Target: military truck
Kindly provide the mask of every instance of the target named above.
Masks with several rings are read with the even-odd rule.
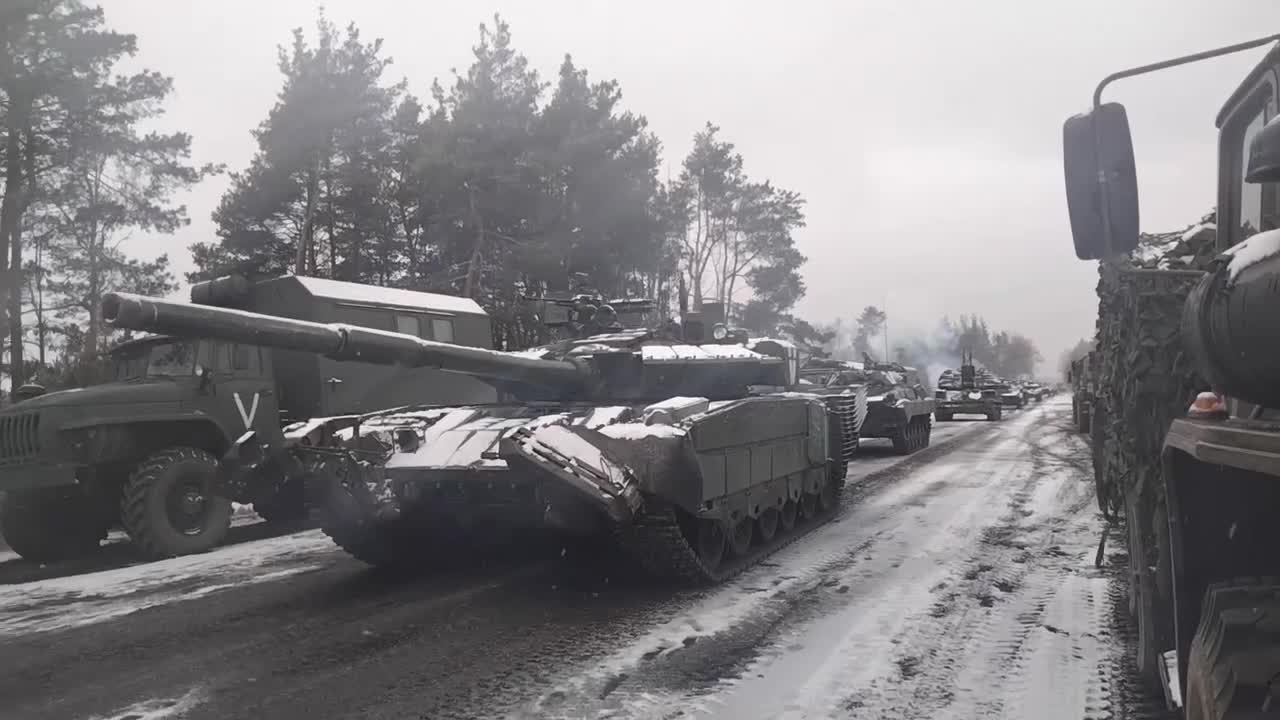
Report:
[[[933,417],[940,422],[952,421],[957,414],[982,414],[990,421],[1002,420],[1004,406],[998,388],[990,380],[990,374],[984,371],[981,378],[969,351],[963,351],[960,371],[952,369],[945,370],[939,377],[935,391],[936,406]]]
[[[805,528],[830,519],[841,498],[853,421],[847,393],[798,393],[799,350],[786,340],[755,338],[686,313],[681,322],[631,328],[583,320],[618,314],[603,298],[575,303],[571,326],[582,330],[549,345],[518,353],[447,345],[410,335],[331,324],[279,319],[228,309],[204,312],[158,299],[118,294],[105,298],[102,317],[117,327],[193,335],[389,365],[436,368],[462,376],[484,378],[513,400],[497,403],[402,408],[353,418],[317,418],[289,427],[290,447],[279,453],[246,432],[226,459],[234,474],[304,477],[325,508],[323,528],[341,548],[376,566],[406,567],[516,532],[569,534],[616,542],[645,569],[659,577],[694,582],[717,582],[758,561]]]
[[[249,429],[267,443],[283,443],[282,423],[313,416],[358,413],[415,402],[487,401],[497,399],[492,388],[472,379],[443,375],[435,371],[359,363],[339,363],[311,353],[261,348],[251,343],[159,335],[125,342],[111,350],[112,380],[101,385],[43,394],[0,411],[0,488],[8,497],[0,513],[0,532],[19,556],[43,562],[66,559],[96,548],[112,526],[120,525],[145,556],[159,557],[201,552],[221,543],[228,530],[233,501],[250,505],[269,522],[293,525],[307,512],[302,487],[258,477],[253,484],[224,483],[217,473],[218,459]],[[321,320],[477,347],[492,345],[489,318],[473,301],[456,297],[289,275],[252,284],[243,278],[224,278],[192,286],[190,311],[199,318],[213,305],[258,309],[273,316],[261,321],[268,327],[279,318]]]
[[[1105,429],[1095,408],[1093,424],[1099,488],[1120,508],[1129,560],[1129,608],[1137,625],[1136,667],[1139,673],[1193,720],[1277,717],[1280,688],[1280,580],[1280,523],[1275,522],[1280,503],[1280,313],[1280,217],[1280,124],[1276,120],[1280,79],[1280,34],[1114,73],[1096,87],[1091,111],[1068,119],[1064,126],[1064,165],[1071,227],[1077,258],[1101,261],[1097,394]],[[1104,88],[1115,80],[1270,44],[1272,48],[1229,97],[1217,117],[1218,196],[1214,243],[1219,254],[1202,266],[1146,269],[1133,267],[1134,250],[1139,247],[1137,180],[1125,107],[1101,100]]]

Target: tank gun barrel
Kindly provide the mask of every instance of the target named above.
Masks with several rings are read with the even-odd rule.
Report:
[[[511,353],[431,341],[400,333],[343,324],[328,324],[273,316],[225,308],[183,303],[125,293],[107,293],[102,302],[103,321],[115,327],[192,338],[207,338],[280,349],[317,353],[336,360],[431,368],[478,377],[549,386],[573,388],[583,384],[589,371],[570,362],[527,357]]]

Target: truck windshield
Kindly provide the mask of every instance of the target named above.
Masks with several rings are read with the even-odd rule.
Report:
[[[181,342],[167,342],[163,343],[136,346],[120,350],[114,356],[114,376],[116,380],[134,379],[146,376],[161,377],[189,376],[194,373],[195,357],[195,347],[193,343]]]

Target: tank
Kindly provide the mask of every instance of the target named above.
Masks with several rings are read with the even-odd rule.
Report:
[[[929,446],[932,425],[931,418],[936,404],[920,381],[918,370],[900,364],[879,362],[865,356],[862,363],[824,358],[810,358],[801,371],[802,381],[825,388],[852,387],[862,388],[866,395],[867,414],[859,427],[859,438],[884,438],[892,440],[895,451],[901,454],[912,453]]]
[[[962,356],[962,363],[959,369],[947,369],[940,374],[935,391],[936,407],[934,413],[935,419],[940,422],[952,421],[957,414],[980,414],[992,421],[1002,420],[1004,404],[1002,398],[1003,389],[997,380],[988,370],[974,366],[971,353],[965,352]]]
[[[758,561],[793,535],[828,519],[839,502],[849,455],[847,431],[860,409],[843,393],[798,392],[799,354],[789,341],[750,339],[703,314],[657,327],[625,327],[612,303],[584,294],[571,299],[569,318],[558,320],[570,336],[548,346],[520,352],[504,352],[442,344],[392,332],[271,317],[227,308],[198,307],[127,294],[110,294],[103,301],[103,318],[117,327],[181,336],[197,336],[317,353],[336,359],[432,368],[482,378],[496,387],[505,401],[482,405],[405,407],[356,417],[311,419],[285,428],[288,453],[267,456],[249,432],[223,460],[229,472],[280,472],[303,475],[322,509],[324,531],[352,555],[380,567],[413,565],[500,535],[528,531],[610,538],[654,576],[689,582],[717,582]]]

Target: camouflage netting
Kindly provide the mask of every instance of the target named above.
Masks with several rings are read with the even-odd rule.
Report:
[[[1122,509],[1123,498],[1132,493],[1162,493],[1160,478],[1160,455],[1165,433],[1174,417],[1182,416],[1202,384],[1183,349],[1179,332],[1185,298],[1215,255],[1216,231],[1212,214],[1183,232],[1141,236],[1139,247],[1128,258],[1100,263],[1097,291],[1099,298],[1095,360],[1096,396],[1092,426],[1095,472],[1099,498],[1106,512],[1114,518]]]

